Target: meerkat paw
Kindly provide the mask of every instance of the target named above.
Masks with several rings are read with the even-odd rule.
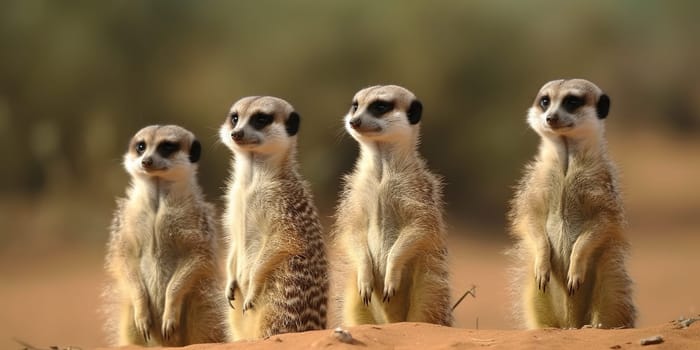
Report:
[[[167,309],[163,316],[162,329],[161,328],[162,335],[164,340],[168,341],[174,339],[176,332],[179,327],[179,315],[176,315],[172,312],[168,312]]]
[[[138,332],[142,335],[145,343],[148,343],[150,340],[150,330],[152,323],[151,319],[149,314],[143,312],[135,311],[134,317],[135,327]]]
[[[548,260],[544,260],[536,259],[535,268],[535,276],[536,282],[538,289],[542,291],[542,292],[546,292],[546,288],[548,283],[550,279],[551,266]]]
[[[255,307],[255,298],[256,298],[258,294],[258,290],[257,285],[252,283],[248,283],[248,286],[247,291],[248,291],[245,296],[245,299],[243,299],[243,313]]]
[[[391,298],[396,295],[396,291],[398,290],[400,282],[400,278],[392,278],[391,277],[387,275],[384,285],[383,300],[383,302],[388,303],[389,303]],[[400,273],[399,276],[400,277]]]
[[[576,271],[576,269],[570,269],[567,278],[567,283],[568,295],[573,296],[578,289],[579,289],[583,282],[585,273],[581,271]]]
[[[235,309],[233,302],[235,299],[235,291],[238,287],[237,282],[235,279],[227,283],[228,288],[227,286],[225,293],[226,293],[226,297],[231,308]]]
[[[360,297],[365,306],[368,306],[371,301],[373,290],[374,281],[371,268],[371,265],[367,264],[358,270],[357,280]]]
[[[391,299],[396,293],[396,289],[394,286],[390,286],[388,285],[386,286],[385,286],[383,294],[383,302],[388,303],[389,303]]]
[[[358,281],[358,286],[360,297],[365,306],[369,305],[373,291],[373,283],[370,281]]]
[[[246,298],[243,303],[243,308],[242,306],[243,313],[254,308],[254,301],[252,297],[246,297]]]

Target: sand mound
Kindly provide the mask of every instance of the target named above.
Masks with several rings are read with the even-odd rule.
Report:
[[[470,349],[474,348],[507,349],[627,349],[635,348],[666,349],[700,349],[700,322],[696,322],[685,328],[677,322],[670,322],[662,325],[644,328],[612,330],[592,329],[569,330],[549,329],[531,331],[509,330],[479,330],[452,328],[420,323],[401,323],[386,325],[367,325],[349,328],[352,339],[350,343],[341,342],[332,330],[317,331],[274,336],[264,340],[223,344],[203,344],[184,347],[189,350],[264,349],[306,350],[313,349],[418,349],[422,350],[439,349]],[[659,344],[641,346],[640,340],[660,336],[664,341]]]

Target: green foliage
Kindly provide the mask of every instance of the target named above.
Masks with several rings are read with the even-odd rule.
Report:
[[[230,153],[217,142],[217,130],[231,104],[240,97],[258,94],[276,95],[290,101],[302,115],[300,151],[303,172],[313,184],[319,206],[327,215],[332,211],[341,175],[352,166],[356,153],[354,142],[343,134],[341,119],[357,89],[373,84],[395,83],[408,87],[425,103],[422,150],[432,167],[446,177],[448,206],[457,218],[502,225],[507,202],[522,165],[534,153],[537,139],[524,124],[524,114],[538,88],[549,79],[580,76],[595,81],[612,96],[613,106],[609,123],[662,126],[696,135],[700,127],[699,48],[697,42],[699,2],[603,1],[575,2],[525,1],[315,1],[72,1],[4,0],[0,14],[0,147],[3,153],[0,193],[20,195],[78,191],[91,194],[96,202],[104,203],[123,190],[128,178],[119,163],[129,137],[142,126],[155,123],[177,123],[196,132],[205,147],[199,178],[210,197],[218,199],[227,173]]]

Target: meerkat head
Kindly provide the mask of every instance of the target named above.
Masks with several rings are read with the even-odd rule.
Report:
[[[385,86],[374,86],[363,89],[355,94],[350,110],[344,119],[347,131],[358,141],[378,141],[389,142],[400,140],[417,138],[419,124],[422,114],[422,105],[413,93],[403,87],[392,85]]]
[[[300,116],[288,102],[279,98],[267,96],[254,96],[243,98],[234,103],[225,121],[220,129],[220,140],[234,152],[250,152],[262,154],[272,154],[285,151],[294,146],[300,123]]]
[[[569,80],[556,80],[546,83],[540,90],[532,106],[528,112],[528,124],[542,136],[563,136],[574,137],[581,136],[585,137],[591,133],[602,129],[603,125],[601,120],[607,117],[610,106],[610,99],[601,89],[591,82],[583,79],[573,79]]]
[[[177,180],[183,177],[190,176],[195,169],[201,154],[201,144],[190,131],[175,125],[152,125],[139,130],[131,139],[128,150],[124,156],[124,165],[128,173],[135,177],[156,177],[168,180]]]

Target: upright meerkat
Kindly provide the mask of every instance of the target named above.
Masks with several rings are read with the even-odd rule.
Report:
[[[520,299],[519,314],[527,328],[554,327],[577,328],[587,325],[606,328],[634,326],[636,313],[631,294],[631,280],[625,269],[625,259],[628,254],[628,244],[622,233],[625,219],[614,166],[607,154],[603,119],[608,115],[610,100],[594,83],[580,79],[550,81],[542,87],[528,113],[527,122],[541,137],[539,153],[528,166],[515,194],[510,215],[513,236],[518,240],[512,252],[516,260],[515,287]]]
[[[111,230],[106,261],[106,267],[113,280],[105,292],[109,304],[107,328],[116,345],[143,345],[182,346],[195,343],[226,341],[225,318],[226,301],[220,294],[221,283],[216,255],[218,235],[215,222],[215,208],[205,201],[196,178],[197,162],[200,157],[201,146],[192,133],[178,126],[171,125],[163,126],[155,125],[143,128],[134,135],[124,158],[124,166],[131,177],[131,183],[126,192],[126,198],[118,199]]]
[[[233,151],[232,173],[226,196],[227,207],[222,220],[229,243],[227,266],[228,275],[226,295],[231,305],[230,320],[234,339],[254,339],[282,333],[322,329],[326,326],[328,278],[327,273],[326,249],[321,227],[308,185],[299,174],[296,156],[300,117],[289,103],[279,98],[254,96],[241,99],[234,104],[220,130],[221,141]]]
[[[368,87],[358,92],[353,99],[351,108],[344,120],[346,130],[359,143],[360,153],[353,172],[345,177],[345,185],[337,210],[334,237],[339,250],[348,254],[349,272],[344,282],[342,301],[342,322],[345,326],[372,323],[386,323],[406,321],[451,325],[453,320],[451,310],[445,226],[443,220],[441,191],[442,184],[439,178],[430,172],[417,149],[422,106],[413,93],[399,86],[390,85]]]

